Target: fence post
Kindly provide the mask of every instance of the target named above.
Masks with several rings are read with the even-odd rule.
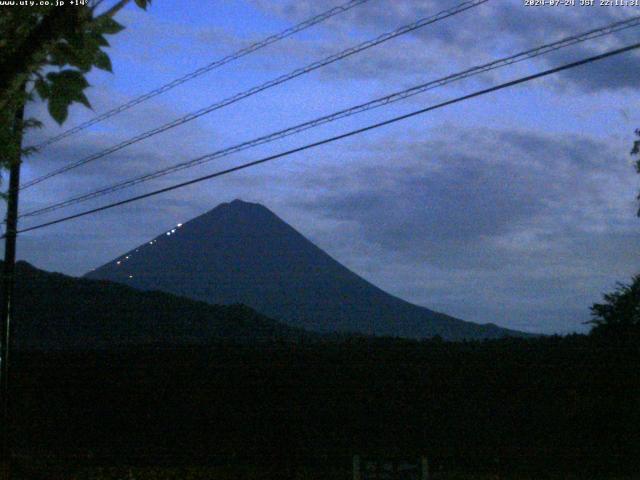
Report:
[[[360,463],[360,456],[358,455],[354,455],[353,458],[353,480],[361,480]]]
[[[429,480],[429,468],[428,459],[426,456],[422,456],[421,459],[421,472],[422,472],[421,476],[421,480]]]

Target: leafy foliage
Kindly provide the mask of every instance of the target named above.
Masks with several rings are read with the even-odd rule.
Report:
[[[639,157],[636,161],[635,166],[637,174],[640,174],[640,133],[640,129],[636,129],[635,132],[636,135],[639,139],[634,141],[633,147],[631,151],[631,155]],[[637,214],[640,218],[640,206],[639,206]],[[640,192],[637,197],[637,199],[640,203]]]
[[[626,337],[630,336],[636,340],[640,338],[640,274],[635,276],[629,285],[618,283],[617,289],[613,292],[604,295],[604,303],[598,304],[594,304],[591,308],[593,319],[590,323],[594,325],[593,334],[604,334],[610,336]]]
[[[48,104],[49,115],[61,125],[67,118],[69,106],[76,102],[91,108],[85,91],[89,86],[85,76],[93,67],[112,72],[111,61],[104,49],[110,45],[105,36],[116,34],[125,28],[112,18],[130,1],[119,0],[100,15],[95,12],[101,0],[92,5],[63,8],[52,4],[9,8],[3,10],[0,20],[0,167],[5,168],[26,152],[20,150],[20,137],[25,129],[39,126],[40,122],[36,119],[16,120],[16,115],[26,103],[35,99],[35,94]],[[145,9],[151,0],[135,0],[138,6]]]

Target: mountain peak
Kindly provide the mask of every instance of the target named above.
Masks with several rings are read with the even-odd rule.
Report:
[[[191,220],[196,220],[202,217],[208,217],[217,215],[223,213],[232,213],[236,215],[245,215],[268,214],[276,218],[278,217],[270,210],[262,204],[252,202],[248,202],[241,199],[235,199],[231,201],[222,203],[200,216]]]
[[[228,205],[237,207],[252,206],[262,206],[262,205],[255,203],[248,202],[244,201],[241,199],[234,199],[234,200],[228,203]]]
[[[219,205],[212,210],[223,208],[246,209],[255,207],[259,207],[266,208],[261,205],[257,203],[248,202],[241,199],[235,199],[230,202],[225,202]]]
[[[422,338],[439,335],[447,339],[493,338],[518,333],[467,322],[408,303],[381,290],[342,265],[307,239],[263,205],[237,199],[229,203],[224,203],[204,214],[175,227],[144,245],[140,246],[87,274],[91,278],[111,280],[145,290],[160,290],[215,304],[245,304],[270,317],[293,326],[321,332],[357,332],[367,334]]]

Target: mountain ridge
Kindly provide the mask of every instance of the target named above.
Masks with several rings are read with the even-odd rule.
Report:
[[[263,205],[235,200],[221,204],[205,213],[173,228],[86,274],[87,278],[111,280],[144,290],[160,290],[213,304],[245,304],[269,317],[295,327],[323,333],[352,332],[370,335],[395,336],[409,338],[426,338],[437,335],[449,340],[496,338],[507,336],[526,336],[526,334],[489,324],[481,325],[465,321],[413,304],[387,293],[342,265]]]
[[[83,279],[41,270],[24,261],[16,263],[16,280],[14,294],[13,342],[16,348],[23,350],[81,350],[121,348],[130,345],[168,346],[201,345],[218,342],[253,343],[280,341],[320,340],[320,336],[276,322],[243,305],[212,305],[159,291],[145,292],[121,284],[100,280]]]

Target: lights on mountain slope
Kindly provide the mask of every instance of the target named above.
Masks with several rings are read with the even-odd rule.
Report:
[[[175,228],[173,228],[170,230],[165,232],[166,235],[169,236],[176,233],[178,228],[180,228],[184,225],[182,223],[178,223]],[[129,259],[133,253],[129,254],[131,255],[126,255],[125,257],[120,260],[116,261],[117,266],[123,264],[121,263]],[[154,245],[157,243],[157,239],[155,239],[148,242],[148,245]],[[137,253],[141,250],[135,248],[135,253]],[[133,278],[133,276],[129,276],[129,278]]]

